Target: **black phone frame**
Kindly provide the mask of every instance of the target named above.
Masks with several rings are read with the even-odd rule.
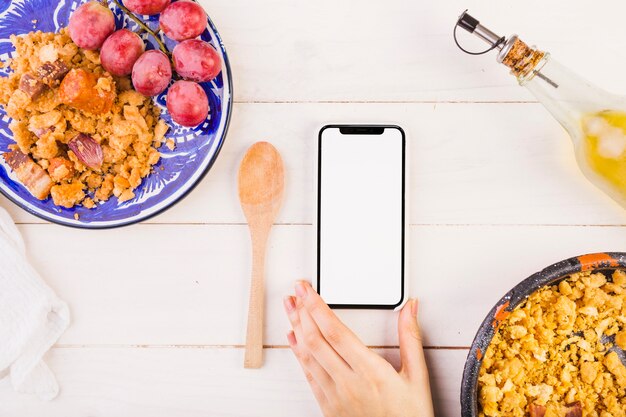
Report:
[[[375,304],[329,304],[329,307],[337,309],[370,309],[393,310],[402,305],[405,299],[405,276],[406,264],[405,260],[406,252],[406,143],[406,136],[404,131],[399,125],[388,125],[368,124],[364,125],[350,124],[330,124],[322,127],[319,132],[318,137],[318,159],[317,182],[317,212],[316,216],[317,222],[316,238],[317,258],[316,262],[317,272],[317,291],[321,296],[321,271],[320,273],[321,255],[321,180],[322,158],[322,134],[327,129],[339,129],[341,134],[361,134],[382,135],[387,128],[400,130],[402,139],[402,214],[401,219],[402,223],[401,254],[401,296],[399,302],[393,305]]]

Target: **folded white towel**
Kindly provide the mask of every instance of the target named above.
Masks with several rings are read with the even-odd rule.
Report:
[[[59,389],[57,382],[52,372],[42,360],[43,355],[49,350],[69,325],[69,310],[67,304],[58,298],[26,260],[24,242],[17,228],[6,211],[0,207],[0,379],[9,374],[14,388],[20,392],[37,394],[40,398],[48,400],[57,396]]]

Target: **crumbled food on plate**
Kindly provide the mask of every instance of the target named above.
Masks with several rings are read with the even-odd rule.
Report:
[[[16,51],[10,63],[12,71],[8,77],[0,78],[0,104],[11,119],[10,126],[15,142],[2,158],[20,182],[38,199],[52,198],[55,205],[70,208],[77,205],[92,208],[114,196],[121,202],[132,199],[136,189],[160,159],[160,154],[157,150],[164,142],[168,126],[160,117],[160,112],[150,99],[133,90],[129,77],[113,77],[102,68],[98,51],[80,49],[71,39],[65,28],[58,33],[32,32],[26,35],[10,37]]]
[[[610,276],[599,272],[585,272],[574,274],[557,284],[539,289],[500,322],[492,341],[484,355],[479,377],[479,416],[583,417],[626,417],[626,369],[622,350],[626,343],[626,273],[617,269]]]

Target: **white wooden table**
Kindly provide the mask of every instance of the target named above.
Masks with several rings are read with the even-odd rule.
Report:
[[[178,206],[144,224],[111,231],[80,231],[40,222],[2,199],[0,204],[11,211],[27,241],[30,258],[49,283],[71,306],[72,324],[46,359],[60,381],[62,393],[50,403],[14,393],[6,379],[0,382],[0,417],[70,417],[317,416],[321,415],[284,337],[288,324],[282,312],[282,296],[291,291],[294,279],[311,276],[313,267],[314,160],[317,132],[322,125],[333,122],[397,123],[406,129],[411,147],[410,200],[410,294],[421,298],[421,318],[438,416],[458,416],[460,379],[467,349],[481,320],[498,298],[521,279],[557,260],[592,251],[626,251],[626,212],[584,180],[577,168],[567,134],[495,60],[495,56],[471,57],[460,52],[452,43],[451,30],[456,17],[467,7],[489,27],[506,35],[516,32],[599,85],[618,93],[626,93],[624,27],[625,2],[613,0],[592,7],[588,2],[527,0],[524,4],[498,1],[335,0],[202,0],[223,37],[232,62],[236,103],[228,138],[216,165],[198,188]],[[270,140],[282,152],[287,168],[287,199],[271,239],[268,266],[265,366],[260,370],[242,369],[250,268],[249,238],[236,195],[236,168],[247,147],[257,140]],[[376,311],[340,311],[340,315],[366,342],[397,363],[395,313]]]

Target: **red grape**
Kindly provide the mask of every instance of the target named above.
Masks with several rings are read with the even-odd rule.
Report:
[[[166,36],[176,41],[180,41],[197,37],[206,29],[207,23],[207,16],[202,6],[192,1],[186,0],[181,0],[171,4],[163,10],[159,18],[160,26]]]
[[[126,29],[122,29],[115,32],[110,36],[106,40],[102,46],[100,57],[102,66],[111,74],[117,76],[123,76],[131,74],[134,65],[137,60],[144,51],[145,47],[143,40],[135,33]]]
[[[138,14],[145,15],[152,15],[157,14],[164,10],[170,3],[170,0],[125,0],[124,5],[131,11]]]
[[[70,18],[68,27],[70,36],[73,42],[81,48],[89,50],[95,50],[100,48],[109,35],[115,31],[115,19],[112,11],[95,0],[84,4],[77,8]]]
[[[159,94],[167,88],[172,77],[172,71],[170,62],[166,54],[158,50],[150,50],[142,54],[136,62],[133,68],[132,75],[132,79],[135,90],[146,96],[154,96]]]
[[[167,108],[171,116],[173,121],[183,126],[190,127],[196,126],[203,122],[208,116],[209,106],[208,99],[205,92],[200,85],[194,82],[181,80],[174,83],[169,89],[166,100]]]
[[[174,48],[173,53],[174,66],[177,73],[184,78],[198,82],[203,82],[208,81],[216,77],[221,72],[221,61],[220,57],[214,48],[209,43],[195,39],[183,41]]]

